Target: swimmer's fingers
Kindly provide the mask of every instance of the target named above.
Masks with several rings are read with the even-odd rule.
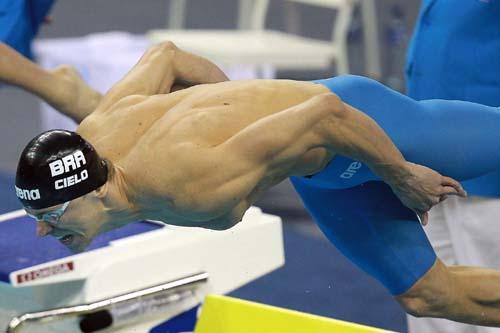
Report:
[[[445,196],[452,195],[463,197],[464,197],[464,194],[456,189],[456,188],[449,186],[442,186],[442,188],[440,192],[440,198],[441,198],[439,202],[444,201],[444,199],[441,199]]]
[[[443,186],[445,190],[442,194],[445,195],[443,194],[457,195],[462,197],[466,197],[467,195],[466,191],[463,188],[461,184],[457,181],[449,177],[443,176],[442,179],[441,185]]]
[[[426,213],[422,214],[421,219],[422,219],[422,223],[425,227],[428,223],[428,221],[429,217],[428,212],[424,212]]]
[[[37,223],[37,228],[36,232],[38,237],[44,237],[48,235],[52,230],[53,228],[48,224],[42,221],[41,221]]]
[[[420,213],[416,212],[418,218],[420,222],[423,226],[426,226],[428,223],[428,212]]]

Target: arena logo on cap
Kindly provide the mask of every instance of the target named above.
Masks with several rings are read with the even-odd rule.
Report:
[[[84,155],[82,151],[78,150],[72,154],[52,162],[49,165],[51,172],[51,177],[56,177],[75,170],[85,165],[86,165],[86,160]],[[88,171],[85,169],[78,174],[74,174],[70,176],[55,181],[54,186],[56,190],[60,190],[77,184],[89,178]]]
[[[41,198],[40,193],[41,192],[37,189],[29,190],[19,188],[16,186],[15,185],[16,193],[17,197],[22,200],[26,200],[31,201],[39,200]]]

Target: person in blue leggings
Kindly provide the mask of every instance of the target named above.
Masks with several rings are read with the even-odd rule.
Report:
[[[314,83],[260,80],[205,84],[169,94],[176,81],[215,83],[227,80],[224,74],[206,60],[178,49],[173,44],[165,43],[151,48],[133,69],[98,102],[96,111],[86,115],[87,107],[76,119],[84,119],[77,133],[57,130],[42,133],[30,142],[21,155],[16,178],[16,194],[29,214],[37,219],[39,236],[52,235],[70,249],[82,251],[97,234],[143,219],[153,219],[188,226],[222,230],[237,224],[246,210],[264,189],[290,176],[306,207],[328,237],[348,258],[383,284],[408,312],[421,316],[433,316],[471,323],[500,326],[500,272],[470,267],[446,267],[436,257],[413,210],[408,209],[408,195],[419,193],[414,189],[431,184],[435,189],[429,191],[435,204],[450,194],[462,194],[460,185],[443,174],[460,180],[471,179],[500,168],[500,109],[472,103],[434,100],[418,102],[391,90],[375,81],[360,76],[343,76]],[[11,57],[11,66],[19,69],[17,84],[27,90],[34,81],[48,89],[30,89],[45,99],[55,92],[25,71],[23,63]],[[311,156],[329,156],[325,150],[336,155],[313,163]],[[414,167],[420,170],[397,177]],[[356,155],[360,162],[349,158]]]

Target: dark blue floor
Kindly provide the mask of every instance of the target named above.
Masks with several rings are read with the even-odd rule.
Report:
[[[14,210],[21,209],[22,207],[16,197],[14,189],[14,178],[0,173],[0,213],[3,213]]]
[[[282,219],[288,223],[284,227],[286,266],[232,293],[232,296],[330,317],[402,332],[407,331],[403,312],[384,289],[374,280],[356,268],[346,259],[325,239],[307,235],[303,232],[298,231],[297,223],[312,223],[301,216]],[[13,190],[13,178],[0,174],[0,213],[21,208]],[[0,235],[0,243],[4,237],[9,235]],[[302,218],[303,222],[296,222]],[[293,224],[288,222],[294,220]]]
[[[405,317],[399,306],[378,282],[356,268],[327,241],[313,236],[307,236],[301,232],[297,232],[294,227],[285,225],[284,232],[285,243],[286,265],[282,268],[256,281],[233,292],[233,296],[329,317],[369,325],[401,332],[407,332]]]

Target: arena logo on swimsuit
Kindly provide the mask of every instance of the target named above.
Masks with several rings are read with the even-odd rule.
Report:
[[[84,155],[82,151],[78,150],[77,151],[60,159],[50,163],[49,165],[51,172],[51,177],[56,177],[75,170],[86,164],[86,160]],[[84,180],[88,179],[88,172],[85,168],[80,174],[74,174],[68,177],[63,178],[58,180],[54,182],[55,189],[58,190],[66,188],[77,184]]]
[[[351,179],[358,171],[362,167],[362,163],[358,162],[354,162],[350,164],[347,170],[340,175],[341,178],[347,179]]]

